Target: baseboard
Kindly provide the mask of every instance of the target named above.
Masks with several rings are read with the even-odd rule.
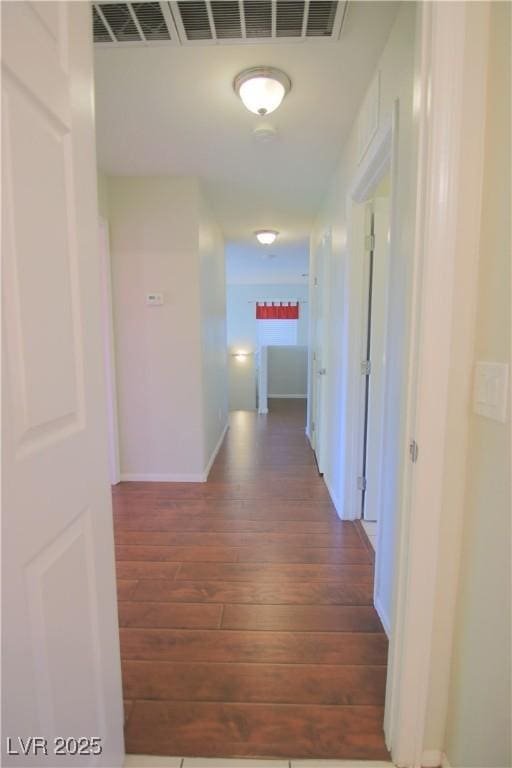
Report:
[[[267,398],[270,399],[307,399],[307,395],[305,394],[267,394]]]
[[[211,468],[218,453],[222,444],[229,427],[228,422],[224,427],[220,437],[212,453],[209,461],[204,471],[203,476],[203,481],[206,482]]]
[[[324,473],[323,477],[325,484],[327,488],[333,504],[340,519],[343,519],[342,514],[342,510],[340,506],[338,498],[333,489],[326,475]]]
[[[445,753],[440,750],[426,750],[422,752],[421,763],[422,768],[452,768]]]
[[[376,595],[374,595],[374,606],[380,619],[386,633],[389,639],[390,633],[390,621],[388,616],[382,605],[380,598]],[[431,766],[429,762],[424,764],[425,768],[439,768],[440,764],[440,758],[439,761]],[[429,754],[428,752],[423,754]]]
[[[264,408],[266,409],[262,409],[258,410],[258,415],[267,415],[269,411],[268,412],[268,408]]]
[[[192,483],[205,482],[204,473],[190,474],[166,474],[122,473],[121,476],[121,481],[128,482],[188,482]]]
[[[442,761],[442,754],[440,750],[426,750],[422,752],[421,760],[421,764],[422,768],[440,768]]]

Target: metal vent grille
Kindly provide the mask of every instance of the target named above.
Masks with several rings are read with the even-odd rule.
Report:
[[[330,37],[333,31],[338,2],[320,0],[310,4],[306,33],[307,37]]]
[[[231,0],[227,1],[217,1],[211,3],[211,7],[217,39],[240,39],[242,35],[241,21],[238,1]]]
[[[144,2],[122,3],[106,0],[93,5],[92,15],[94,42],[101,45],[169,43],[181,46],[231,43],[236,42],[242,44],[260,40],[306,41],[310,39],[319,40],[339,40],[349,0],[170,0],[166,2]]]
[[[131,4],[144,36],[147,41],[160,40],[170,40],[171,36],[161,9],[159,2],[139,2]]]
[[[141,39],[128,5],[124,3],[102,3],[98,7],[117,41],[122,42],[139,41]]]
[[[111,42],[112,40],[107,28],[95,7],[93,5],[93,32],[94,42],[97,43]]]
[[[277,4],[276,23],[276,37],[301,37],[304,19],[304,12],[305,2],[296,2],[291,0],[288,2],[281,2]]]
[[[246,33],[248,38],[267,38],[272,36],[272,4],[270,0],[246,0],[243,4],[244,8]]]
[[[197,2],[193,0],[185,1],[177,3],[183,27],[185,29],[187,40],[192,41],[212,39],[213,35],[211,29],[207,6],[206,2]]]

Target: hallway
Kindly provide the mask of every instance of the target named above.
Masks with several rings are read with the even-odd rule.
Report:
[[[245,411],[231,413],[229,430],[206,484],[122,483],[114,488],[114,512],[127,753],[174,755],[387,759],[382,730],[386,671],[387,639],[372,604],[373,552],[358,525],[338,519],[304,433],[305,400],[273,400],[267,418]]]

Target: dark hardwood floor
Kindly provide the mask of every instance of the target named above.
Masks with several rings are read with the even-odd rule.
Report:
[[[122,483],[114,488],[114,511],[127,752],[185,756],[387,759],[382,728],[388,642],[372,604],[373,552],[358,526],[338,519],[304,433],[305,401],[273,400],[267,418],[248,412],[232,412],[228,433],[206,484]]]

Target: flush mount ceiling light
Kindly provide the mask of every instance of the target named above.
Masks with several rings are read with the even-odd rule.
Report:
[[[244,70],[238,74],[233,83],[234,89],[248,110],[261,116],[268,115],[279,107],[284,97],[289,91],[291,87],[291,80],[283,71],[270,67],[260,66]]]
[[[255,234],[257,239],[261,244],[266,245],[271,245],[275,240],[279,233],[273,230],[259,230],[255,232]]]

